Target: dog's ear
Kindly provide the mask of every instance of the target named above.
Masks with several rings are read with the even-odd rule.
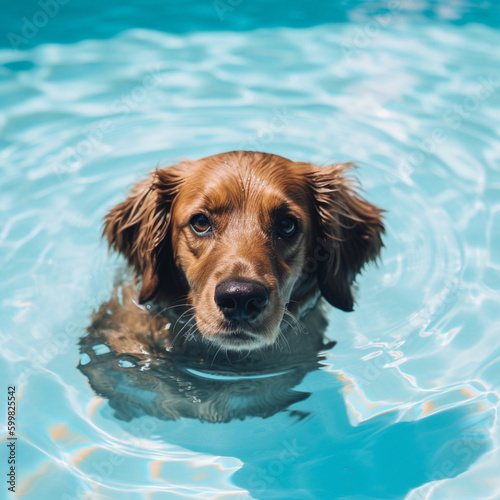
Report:
[[[366,201],[357,194],[352,181],[344,176],[345,170],[354,165],[347,163],[322,167],[312,166],[309,174],[310,186],[313,196],[313,202],[316,219],[316,246],[321,244],[324,257],[318,263],[317,277],[321,293],[330,304],[344,311],[352,311],[354,303],[352,286],[357,275],[368,261],[376,260],[383,245],[381,236],[384,232],[381,214],[382,210]]]
[[[107,238],[109,247],[123,254],[138,275],[142,276],[142,283],[139,298],[141,304],[154,298],[163,282],[176,275],[169,229],[172,203],[183,181],[185,164],[180,164],[170,167],[156,170],[145,180],[140,182],[133,187],[127,199],[113,208],[105,217],[103,235]],[[175,288],[174,283],[169,283],[171,289]]]

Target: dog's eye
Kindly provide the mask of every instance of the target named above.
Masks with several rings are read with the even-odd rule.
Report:
[[[298,222],[296,218],[290,217],[286,217],[278,222],[276,228],[278,235],[284,238],[289,238],[295,235],[298,229]]]
[[[201,214],[195,214],[190,220],[190,225],[194,232],[200,235],[208,233],[212,228],[211,224],[209,220],[205,215]]]

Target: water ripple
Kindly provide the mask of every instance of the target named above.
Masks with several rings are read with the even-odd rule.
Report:
[[[126,30],[108,39],[85,40],[66,45],[41,44],[22,51],[0,50],[1,127],[0,172],[0,255],[3,279],[0,284],[2,379],[19,384],[20,491],[27,498],[81,497],[86,492],[108,498],[149,498],[158,493],[173,498],[307,498],[473,498],[498,496],[494,483],[500,462],[498,450],[499,344],[500,225],[498,191],[500,187],[499,56],[500,34],[484,25],[408,24],[399,16],[362,42],[368,22],[362,9],[351,13],[352,22],[297,30],[280,28],[242,32],[216,31],[178,35],[143,29]],[[124,376],[113,390],[129,396],[122,409],[94,393],[76,366],[78,362],[78,342],[93,310],[109,298],[120,260],[109,256],[100,241],[100,223],[106,210],[122,199],[130,185],[161,162],[170,164],[185,156],[195,158],[237,148],[263,150],[319,164],[355,159],[367,198],[386,209],[387,239],[381,262],[363,272],[355,314],[330,310],[328,336],[339,342],[319,360],[320,366],[297,379],[295,388],[275,391],[291,407],[262,420],[255,417],[221,423],[156,418],[147,411],[161,392],[150,379],[152,371],[122,367],[151,385],[136,392]],[[101,343],[80,366],[118,362]],[[228,380],[223,383],[241,383],[239,397],[248,400],[261,379]],[[270,381],[288,375],[277,369]]]

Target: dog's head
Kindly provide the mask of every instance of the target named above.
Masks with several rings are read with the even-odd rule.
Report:
[[[143,280],[139,298],[141,303],[151,300],[169,303],[187,296],[199,331],[205,338],[227,349],[248,350],[272,344],[278,338],[281,323],[286,321],[287,308],[298,311],[317,299],[319,292],[332,305],[346,311],[353,309],[352,284],[365,263],[377,257],[382,245],[381,236],[384,230],[379,209],[358,196],[344,175],[347,164],[318,167],[308,163],[293,162],[275,155],[250,152],[231,152],[156,170],[148,179],[136,185],[127,200],[113,208],[106,217],[104,232],[111,246],[123,254]]]

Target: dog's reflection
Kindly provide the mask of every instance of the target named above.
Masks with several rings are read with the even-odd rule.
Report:
[[[87,377],[95,392],[108,400],[117,418],[127,421],[145,415],[171,420],[187,417],[213,422],[227,422],[252,416],[268,417],[282,411],[288,411],[299,418],[305,416],[287,409],[293,404],[306,398],[311,394],[294,390],[306,374],[318,368],[322,351],[332,348],[335,342],[326,342],[323,335],[327,324],[321,305],[317,304],[300,323],[291,323],[284,328],[276,345],[264,349],[248,352],[222,352],[193,333],[182,307],[171,307],[166,311],[152,311],[136,305],[137,293],[134,283],[118,284],[109,300],[94,313],[86,334],[80,341],[82,360],[79,368]]]

